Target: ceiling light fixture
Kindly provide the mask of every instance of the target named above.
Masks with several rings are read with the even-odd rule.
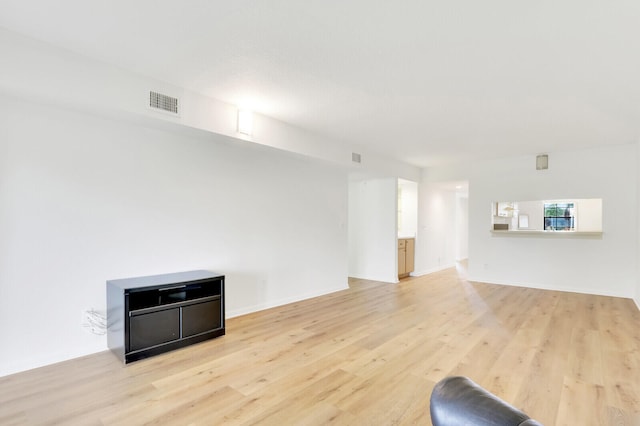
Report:
[[[242,134],[250,136],[252,135],[252,131],[253,117],[252,111],[248,110],[238,109],[237,126],[237,131]]]

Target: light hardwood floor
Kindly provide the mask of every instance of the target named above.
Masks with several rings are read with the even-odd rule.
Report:
[[[0,425],[62,424],[79,425],[200,424],[323,425],[328,423],[352,425],[430,424],[429,397],[435,382],[448,375],[466,375],[546,425],[640,425],[640,313],[632,300],[467,282],[462,269],[451,269],[423,277],[404,280],[398,285],[352,280],[348,290],[228,320],[225,337],[124,366],[109,351],[0,379]]]

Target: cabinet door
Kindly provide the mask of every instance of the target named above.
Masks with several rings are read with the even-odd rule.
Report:
[[[218,329],[222,326],[222,322],[220,306],[220,300],[214,300],[212,301],[186,306],[182,308],[182,325],[183,337],[187,337],[208,331]]]
[[[413,239],[407,239],[406,242],[406,252],[405,269],[405,273],[409,273],[414,271],[414,254],[415,240]]]
[[[129,351],[134,351],[147,348],[164,343],[179,339],[180,337],[180,315],[179,308],[175,308],[139,315],[135,315],[130,318],[129,333]]]
[[[402,275],[406,274],[406,250],[403,248],[399,248],[398,251],[398,275]]]

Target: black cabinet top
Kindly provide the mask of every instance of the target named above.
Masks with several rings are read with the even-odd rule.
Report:
[[[111,280],[107,281],[108,285],[125,290],[146,287],[153,287],[196,281],[208,279],[223,278],[224,275],[209,271],[203,270],[196,270],[174,273],[139,277]]]

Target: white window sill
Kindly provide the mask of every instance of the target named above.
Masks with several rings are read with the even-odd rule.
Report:
[[[547,236],[555,237],[590,236],[601,237],[604,233],[601,231],[558,231],[536,230],[491,230],[490,232],[494,235],[524,235]]]

